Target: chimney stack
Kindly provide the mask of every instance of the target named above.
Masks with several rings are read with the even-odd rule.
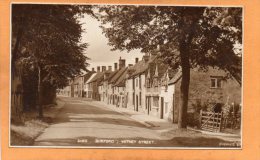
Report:
[[[126,67],[125,66],[125,59],[121,59],[121,58],[120,56],[119,63],[119,69]]]
[[[108,66],[108,70],[111,71],[112,71],[112,66]]]
[[[118,67],[117,63],[114,63],[114,69],[115,71],[119,68]]]
[[[97,71],[99,74],[100,70],[100,66],[97,66]]]
[[[149,60],[149,56],[150,57],[148,54],[149,53],[145,53],[145,56],[144,54],[143,58],[146,64]]]
[[[140,59],[136,58],[135,59],[135,63],[138,63],[138,60]]]
[[[106,66],[102,66],[102,72],[105,72],[106,70]]]

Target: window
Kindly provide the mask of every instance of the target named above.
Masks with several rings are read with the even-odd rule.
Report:
[[[159,107],[159,97],[153,97],[153,104],[155,107]]]
[[[138,78],[136,78],[136,87],[138,87]]]
[[[150,79],[148,77],[146,80],[146,88],[150,88]]]
[[[139,87],[141,90],[141,74],[139,77]]]
[[[157,87],[158,87],[158,79],[156,78],[154,78],[154,86]]]
[[[141,91],[139,94],[139,103],[141,107],[141,102],[142,98],[141,97]]]
[[[211,77],[211,88],[221,88],[222,86],[222,82],[221,84],[222,77]]]
[[[133,99],[132,103],[135,107],[135,94],[133,92]]]

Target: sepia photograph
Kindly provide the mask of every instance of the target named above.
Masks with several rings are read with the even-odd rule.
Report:
[[[10,47],[11,65],[10,74],[9,147],[62,148],[116,148],[159,149],[242,149],[243,100],[243,6],[197,6],[173,5],[74,4],[10,3],[11,16]]]

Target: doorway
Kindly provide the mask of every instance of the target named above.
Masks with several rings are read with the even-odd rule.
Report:
[[[136,111],[138,111],[138,95],[136,95]]]

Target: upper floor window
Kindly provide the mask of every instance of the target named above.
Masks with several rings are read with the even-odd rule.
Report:
[[[154,78],[154,87],[158,87],[158,79],[156,78]]]
[[[142,85],[141,84],[141,74],[139,77],[139,86],[140,90]]]
[[[222,86],[222,77],[211,77],[211,88],[221,88]]]
[[[150,79],[148,77],[146,80],[146,88],[150,88]]]

